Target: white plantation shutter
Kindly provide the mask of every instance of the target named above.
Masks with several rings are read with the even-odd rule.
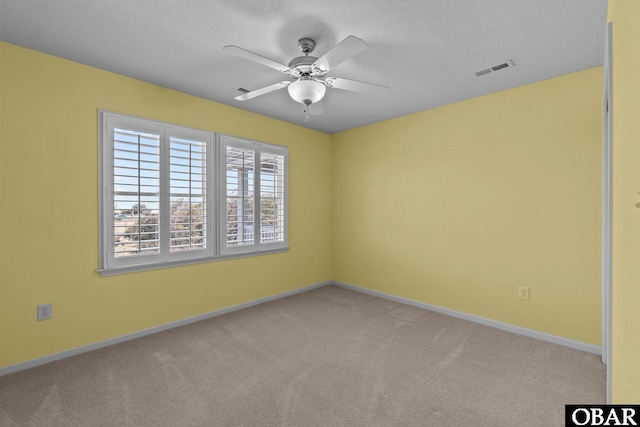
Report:
[[[224,239],[223,253],[232,253],[253,251],[257,248],[264,249],[286,247],[287,240],[286,219],[286,172],[287,152],[286,148],[224,136],[222,140],[226,171],[224,183],[225,192],[223,216],[225,220],[222,232]]]
[[[100,275],[107,275],[216,260],[230,257],[287,250],[287,148],[279,146],[225,136],[216,137],[214,133],[109,112],[100,111],[100,120]]]
[[[102,207],[101,226],[101,272],[108,270],[134,266],[157,265],[193,258],[214,256],[215,252],[208,243],[212,219],[208,205],[213,196],[210,190],[211,175],[208,154],[214,152],[214,138],[212,133],[195,130],[102,111],[101,168]]]
[[[260,239],[261,243],[274,242],[284,242],[285,184],[285,177],[284,156],[277,154],[266,152],[262,152],[260,158]]]
[[[147,133],[129,129],[114,128],[113,135],[113,208],[112,215],[114,216],[113,249],[115,257],[130,256],[145,254],[158,253],[160,249],[159,232],[160,223],[158,213],[160,190],[160,138],[158,134]]]
[[[183,138],[171,137],[169,155],[170,199],[169,219],[170,223],[170,251],[202,249],[206,248],[207,242],[207,224],[206,220],[207,206],[207,164],[207,151],[205,142],[188,140]]]
[[[232,246],[253,244],[255,227],[254,220],[255,200],[254,183],[255,167],[255,150],[226,146],[226,246]]]

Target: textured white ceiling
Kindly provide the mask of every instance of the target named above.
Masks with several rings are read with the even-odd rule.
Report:
[[[607,1],[603,0],[370,0],[312,0],[306,1],[240,0],[0,0],[0,40],[12,43],[322,131],[332,133],[600,65],[603,61]],[[325,112],[304,123],[303,106],[292,101],[284,89],[249,101],[235,101],[238,86],[252,90],[287,79],[282,73],[223,52],[223,45],[236,45],[285,64],[300,54],[296,41],[305,36],[318,42],[313,56],[320,56],[350,34],[367,41],[367,50],[332,70],[329,75],[374,83],[390,87],[381,94],[366,94],[329,89],[323,101]],[[514,60],[515,66],[479,77],[474,72],[510,60]]]

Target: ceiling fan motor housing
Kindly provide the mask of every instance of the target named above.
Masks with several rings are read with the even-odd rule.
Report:
[[[312,56],[301,56],[293,59],[289,62],[288,66],[298,71],[302,75],[311,73],[313,70],[312,64],[313,64],[319,59]]]
[[[316,57],[308,55],[315,49],[316,44],[314,40],[309,38],[301,38],[298,42],[298,46],[303,54],[303,56],[296,57],[290,61],[288,65],[291,70],[290,74],[295,78],[298,78],[304,76],[323,77],[326,73],[326,71],[320,70],[312,65],[319,59]]]

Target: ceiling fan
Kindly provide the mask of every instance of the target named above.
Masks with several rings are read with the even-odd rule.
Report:
[[[379,88],[388,88],[385,86],[337,77],[326,77],[327,73],[333,68],[367,49],[368,45],[363,40],[351,35],[343,40],[319,58],[310,55],[316,47],[316,42],[310,38],[302,38],[298,40],[298,45],[303,55],[293,59],[286,65],[234,45],[223,46],[223,51],[261,64],[289,75],[292,80],[286,80],[255,90],[247,92],[235,97],[236,100],[245,101],[280,89],[287,88],[289,94],[293,100],[304,105],[307,116],[306,120],[309,120],[310,106],[314,103],[321,108],[314,110],[314,114],[322,113],[321,104],[317,104],[324,96],[327,88],[332,88],[360,92],[364,92]]]

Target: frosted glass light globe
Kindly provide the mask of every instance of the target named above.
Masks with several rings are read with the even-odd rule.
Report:
[[[310,79],[302,78],[288,85],[288,92],[293,100],[308,106],[321,100],[325,94],[326,90],[326,86],[320,82]]]

